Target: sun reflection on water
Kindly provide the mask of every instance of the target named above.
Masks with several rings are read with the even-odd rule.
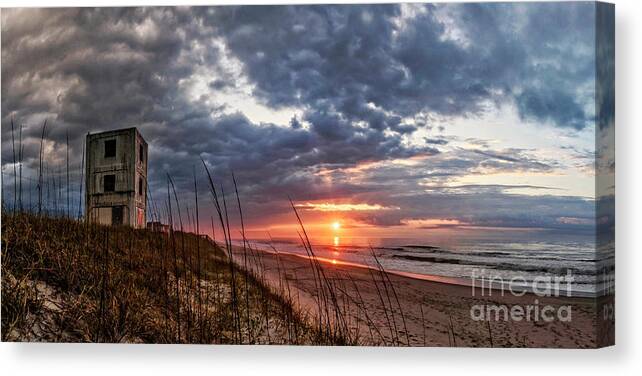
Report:
[[[340,242],[340,237],[338,236],[334,236],[333,239],[333,246],[334,248],[332,253],[333,257],[332,260],[332,264],[337,264],[337,260],[336,259],[340,254],[339,250]]]

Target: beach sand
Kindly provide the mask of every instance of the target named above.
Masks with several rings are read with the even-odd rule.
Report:
[[[604,328],[598,315],[604,303],[612,302],[614,297],[594,298],[542,297],[529,293],[517,297],[506,290],[503,297],[500,290],[482,290],[464,286],[425,280],[389,273],[386,278],[378,271],[366,268],[323,261],[321,265],[327,278],[335,288],[338,304],[348,313],[344,319],[351,331],[358,334],[360,344],[375,345],[502,347],[593,348],[609,342],[604,333],[612,334],[612,328]],[[310,260],[297,255],[259,251],[249,252],[245,260],[242,248],[235,248],[235,262],[241,265],[247,260],[247,266],[261,275],[276,290],[285,296],[289,296],[300,309],[314,316],[318,314],[317,289]],[[519,305],[524,310],[531,306],[531,320],[504,320],[503,313],[497,321],[494,310],[488,316],[489,320],[474,320],[471,315],[471,308],[476,315],[490,307],[505,306],[507,310]],[[556,318],[551,321],[533,319],[535,308],[540,310],[549,306]],[[388,279],[394,290],[388,286],[387,294],[382,281]],[[565,320],[570,316],[570,321],[561,321],[557,315],[561,311]]]

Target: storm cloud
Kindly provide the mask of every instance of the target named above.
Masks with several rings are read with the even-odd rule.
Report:
[[[521,121],[572,132],[594,126],[595,67],[594,6],[588,3],[554,4],[488,4],[440,5],[261,6],[38,9],[14,9],[2,11],[2,164],[8,174],[11,163],[11,120],[23,125],[24,157],[26,171],[35,171],[42,123],[47,119],[46,145],[50,161],[61,161],[67,136],[70,141],[74,166],[79,166],[84,136],[89,132],[137,126],[150,144],[150,189],[158,198],[164,188],[167,171],[187,191],[194,171],[202,176],[201,157],[223,181],[234,171],[248,206],[258,216],[284,212],[287,194],[299,200],[342,199],[402,208],[378,217],[360,217],[365,223],[400,223],[404,219],[437,216],[458,217],[476,225],[521,224],[525,226],[564,227],[557,219],[563,207],[579,218],[591,214],[584,197],[542,195],[535,197],[510,194],[499,189],[460,196],[426,191],[427,186],[448,183],[454,178],[489,173],[553,173],[561,164],[522,148],[494,148],[486,143],[473,147],[454,146],[446,134],[449,119],[474,119],[509,106],[515,108]],[[420,161],[409,166],[399,165],[395,161]],[[490,217],[486,211],[505,206]],[[537,216],[530,211],[534,207],[543,208]],[[432,119],[443,119],[435,130]],[[284,122],[277,119],[283,114],[291,113]],[[252,98],[251,105],[237,98]],[[427,131],[431,137],[414,135]]]

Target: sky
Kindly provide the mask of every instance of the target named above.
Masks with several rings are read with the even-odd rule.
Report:
[[[161,202],[166,195],[167,172],[173,177],[186,210],[193,202],[193,175],[198,176],[202,223],[209,223],[212,207],[200,158],[206,162],[216,182],[232,197],[231,172],[236,176],[247,228],[258,237],[265,233],[296,236],[296,221],[287,198],[291,197],[311,232],[332,235],[334,222],[339,222],[343,233],[356,236],[429,238],[434,233],[476,231],[507,234],[515,232],[584,233],[594,231],[596,199],[595,169],[596,137],[613,137],[613,109],[601,108],[596,98],[596,40],[594,3],[473,3],[467,4],[429,4],[285,6],[14,9],[2,11],[2,164],[6,199],[12,195],[13,173],[11,122],[23,125],[23,176],[37,177],[42,123],[48,120],[44,149],[50,171],[64,168],[67,136],[71,147],[72,180],[79,181],[83,141],[86,133],[136,126],[149,144],[149,181],[152,197]],[[606,157],[602,167],[612,172],[615,163]]]

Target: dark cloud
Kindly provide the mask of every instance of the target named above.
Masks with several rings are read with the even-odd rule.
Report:
[[[579,231],[589,234],[595,229],[594,203],[589,200],[582,200],[575,197],[554,196],[544,195],[540,196],[508,195],[497,192],[489,191],[484,192],[472,190],[468,193],[443,193],[438,195],[426,194],[402,198],[394,201],[409,210],[402,211],[387,211],[375,214],[363,214],[358,217],[363,223],[384,226],[394,226],[402,224],[404,220],[425,218],[456,219],[460,221],[462,226],[496,227],[505,228],[537,228],[568,232]],[[579,218],[586,218],[586,223],[575,224],[571,223],[565,223],[559,219],[571,216]]]
[[[60,162],[68,134],[75,167],[80,165],[84,135],[93,131],[138,126],[150,144],[150,185],[156,198],[163,194],[166,171],[172,174],[181,189],[189,188],[193,170],[200,171],[201,156],[220,178],[235,172],[248,205],[260,214],[287,210],[287,205],[267,205],[289,194],[298,199],[353,198],[373,202],[374,198],[385,200],[401,190],[406,194],[389,205],[413,208],[417,213],[396,213],[391,223],[441,205],[421,189],[427,179],[438,183],[481,171],[550,172],[557,164],[537,159],[524,149],[493,150],[481,142],[478,150],[443,151],[450,138],[429,136],[421,147],[407,141],[418,129],[432,130],[429,115],[447,119],[481,115],[490,108],[514,104],[522,118],[573,129],[584,129],[593,119],[583,99],[593,97],[594,62],[591,18],[595,8],[586,4],[465,4],[457,5],[411,5],[183,7],[36,9],[2,10],[2,165],[9,163],[11,117],[24,125],[26,170],[33,172],[36,166],[42,122],[49,119],[45,142],[49,163]],[[206,71],[203,84],[213,95],[248,87],[257,101],[272,109],[296,108],[301,112],[287,124],[254,123],[244,114],[231,112],[225,100],[211,99],[207,92],[196,99],[185,94],[192,78]],[[384,164],[377,171],[366,172],[363,182],[353,182],[348,169],[374,163]],[[417,168],[394,168],[384,163],[399,159],[424,160]],[[503,205],[512,205],[513,211],[530,210],[513,196]],[[466,215],[461,203],[449,199],[455,213]],[[504,192],[494,192],[487,203],[499,202]],[[466,200],[467,204],[488,210],[490,206]],[[545,205],[558,205],[557,199],[547,198]],[[237,69],[248,82],[229,72]],[[499,215],[513,216],[508,208]]]
[[[592,93],[578,94],[578,87],[594,82],[593,25],[588,21],[594,16],[594,7],[584,4],[459,4],[461,5],[415,7],[413,17],[407,18],[401,7],[385,5],[361,6],[226,7],[206,18],[220,27],[219,31],[226,39],[230,50],[243,61],[245,71],[257,85],[254,93],[271,106],[307,105],[315,108],[332,106],[351,120],[365,120],[374,128],[394,127],[397,117],[428,111],[444,115],[478,114],[482,111],[486,103],[515,100],[521,117],[577,129],[585,127],[594,117],[584,109]],[[445,18],[453,19],[464,41],[447,38],[450,27]]]
[[[448,144],[449,141],[447,139],[441,138],[426,138],[428,137],[424,138],[425,143],[429,144],[440,145],[444,145]]]
[[[456,192],[475,193],[479,192],[486,193],[502,193],[509,190],[518,189],[547,190],[546,191],[554,190],[559,190],[559,188],[542,186],[526,185],[519,185],[515,184],[511,185],[501,184],[467,184],[463,185],[430,186],[426,187],[431,191]]]
[[[577,103],[575,98],[569,93],[560,91],[542,90],[538,90],[534,88],[530,88],[525,90],[516,97],[517,106],[520,112],[521,117],[527,119],[533,119],[543,121],[549,121],[577,129],[581,129],[585,127],[588,120],[580,103]]]

